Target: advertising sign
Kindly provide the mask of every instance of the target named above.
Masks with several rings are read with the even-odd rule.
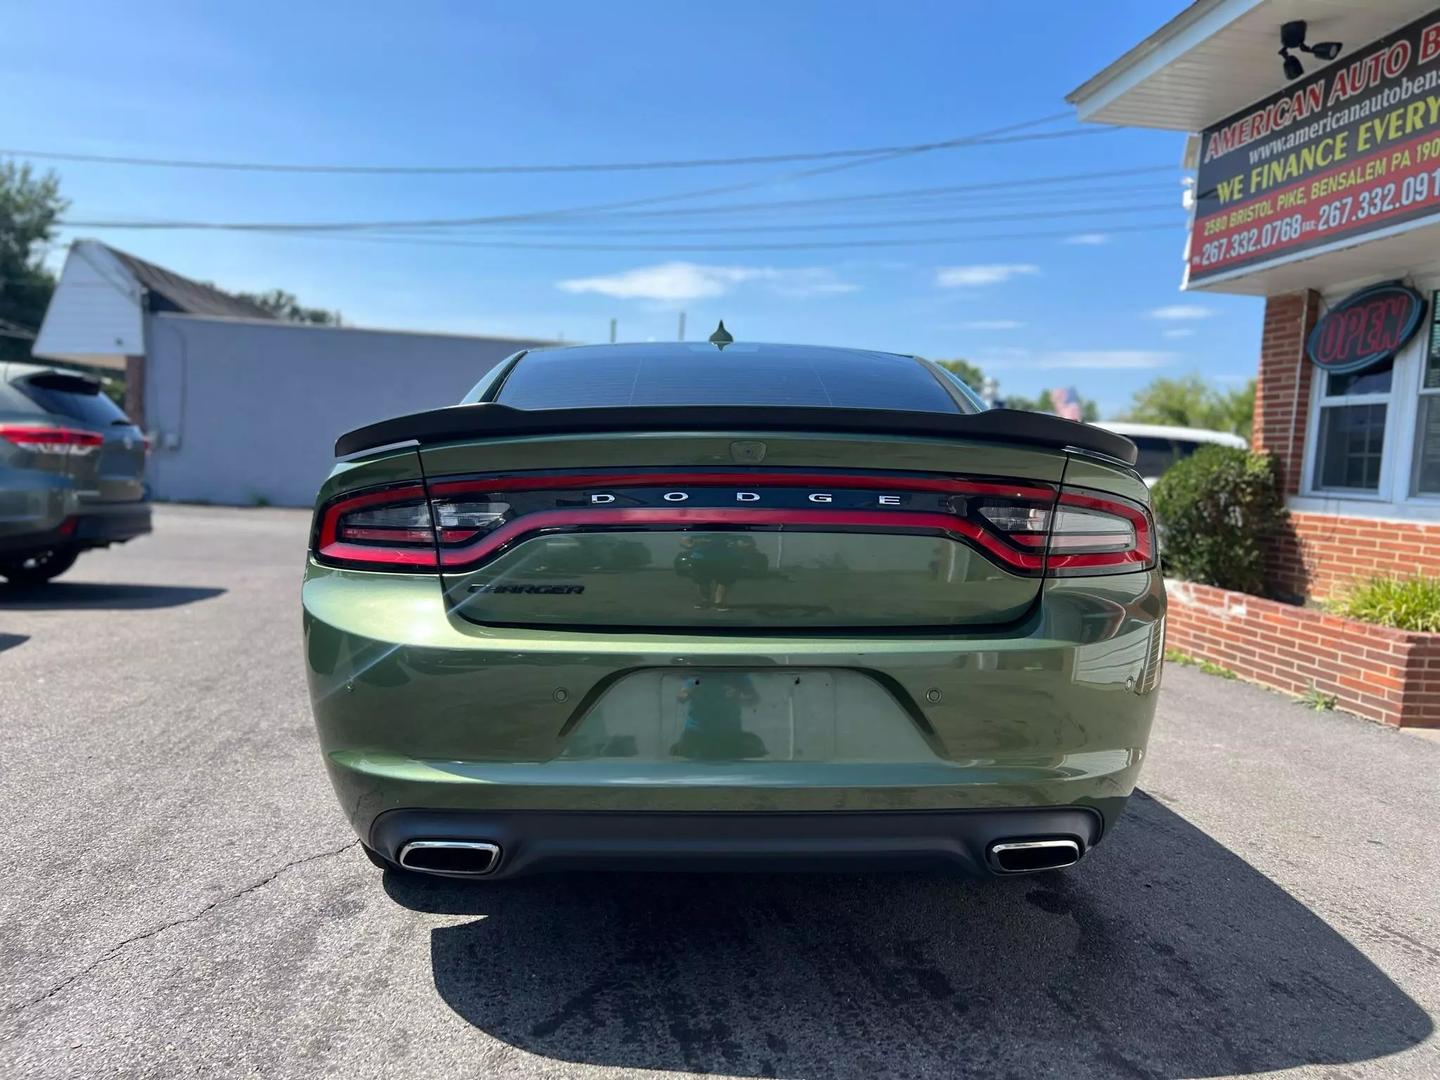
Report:
[[[1327,244],[1440,215],[1440,12],[1436,11],[1203,131],[1188,266],[1189,282],[1198,283],[1242,268],[1288,261]]]
[[[1307,342],[1307,352],[1314,364],[1337,374],[1361,371],[1391,357],[1410,340],[1420,326],[1426,307],[1425,297],[1413,289],[1397,282],[1389,282],[1363,289],[1330,308],[1317,322]]]

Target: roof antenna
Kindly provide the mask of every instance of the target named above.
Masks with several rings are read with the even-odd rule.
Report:
[[[709,336],[708,341],[722,351],[725,346],[733,343],[735,339],[731,333],[726,330],[723,319],[719,321],[717,329]]]

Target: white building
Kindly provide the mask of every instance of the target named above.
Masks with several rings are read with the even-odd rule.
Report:
[[[149,434],[154,447],[147,476],[156,499],[308,506],[333,461],[333,441],[340,432],[380,418],[456,403],[481,375],[511,353],[547,342],[307,325],[278,320],[262,308],[92,240],[74,242],[32,352],[37,358],[126,371],[128,412]]]

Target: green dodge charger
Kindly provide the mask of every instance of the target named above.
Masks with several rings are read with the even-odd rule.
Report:
[[[337,463],[318,496],[302,599],[309,686],[326,766],[342,805],[372,859],[383,866],[439,875],[501,877],[550,869],[950,867],[985,875],[1055,869],[1075,863],[1115,825],[1143,761],[1160,679],[1165,601],[1148,498],[1130,441],[1104,430],[1040,414],[988,409],[945,369],[917,357],[846,349],[754,344],[646,344],[541,349],[515,355],[487,374],[459,405],[378,422],[340,437]]]

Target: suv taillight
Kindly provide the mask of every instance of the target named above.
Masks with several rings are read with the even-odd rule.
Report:
[[[60,427],[0,423],[0,437],[13,444],[39,453],[75,455],[91,453],[104,443],[103,435],[92,432]]]

